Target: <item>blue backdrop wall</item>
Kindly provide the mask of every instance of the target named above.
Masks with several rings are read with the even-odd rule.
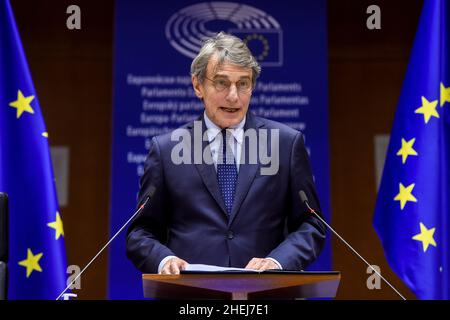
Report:
[[[200,115],[204,105],[194,96],[189,73],[191,61],[200,47],[202,38],[222,30],[231,33],[245,40],[262,67],[262,73],[253,94],[250,110],[260,116],[284,123],[304,133],[325,218],[330,219],[329,192],[329,148],[327,63],[326,1],[252,1],[228,2],[176,1],[168,0],[159,3],[147,1],[116,0],[114,100],[112,153],[112,188],[110,208],[110,235],[114,234],[129,218],[135,209],[139,178],[142,173],[151,137],[178,127]],[[141,275],[127,259],[125,253],[125,232],[110,245],[108,293],[110,299],[142,299],[142,288]],[[309,270],[331,270],[331,248],[329,237],[325,249]]]

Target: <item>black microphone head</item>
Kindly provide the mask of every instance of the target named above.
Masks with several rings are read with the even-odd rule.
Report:
[[[308,202],[308,199],[305,192],[302,190],[300,190],[299,193],[300,198],[302,202],[303,203]]]
[[[151,198],[152,198],[154,194],[156,191],[156,187],[154,185],[150,185],[148,189],[149,190],[148,193],[148,197]]]

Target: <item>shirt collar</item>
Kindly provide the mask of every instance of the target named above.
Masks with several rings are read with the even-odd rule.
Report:
[[[217,135],[221,132],[221,128],[214,123],[214,122],[210,120],[205,111],[204,114],[204,119],[206,127],[208,130],[208,135],[210,142],[215,139]],[[226,129],[230,130],[234,137],[238,143],[241,143],[243,138],[243,130],[245,123],[246,119],[245,115],[241,122],[236,125],[232,126]]]

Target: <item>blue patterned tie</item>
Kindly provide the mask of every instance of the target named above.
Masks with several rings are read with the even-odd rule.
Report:
[[[231,146],[229,142],[230,138],[233,138],[231,133],[228,133],[228,140],[227,137],[226,128],[221,131],[222,135],[222,145],[219,152],[218,156],[217,167],[217,175],[219,187],[223,198],[228,215],[231,214],[235,193],[238,175],[235,161]]]

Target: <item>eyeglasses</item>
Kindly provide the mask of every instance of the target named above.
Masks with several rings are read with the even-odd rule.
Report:
[[[229,80],[224,78],[210,79],[206,77],[204,78],[212,82],[215,89],[219,92],[221,92],[225,90],[229,90],[233,82],[229,81]],[[236,82],[235,83],[236,88],[239,93],[248,93],[252,91],[253,87],[252,81],[249,79],[241,79]]]

